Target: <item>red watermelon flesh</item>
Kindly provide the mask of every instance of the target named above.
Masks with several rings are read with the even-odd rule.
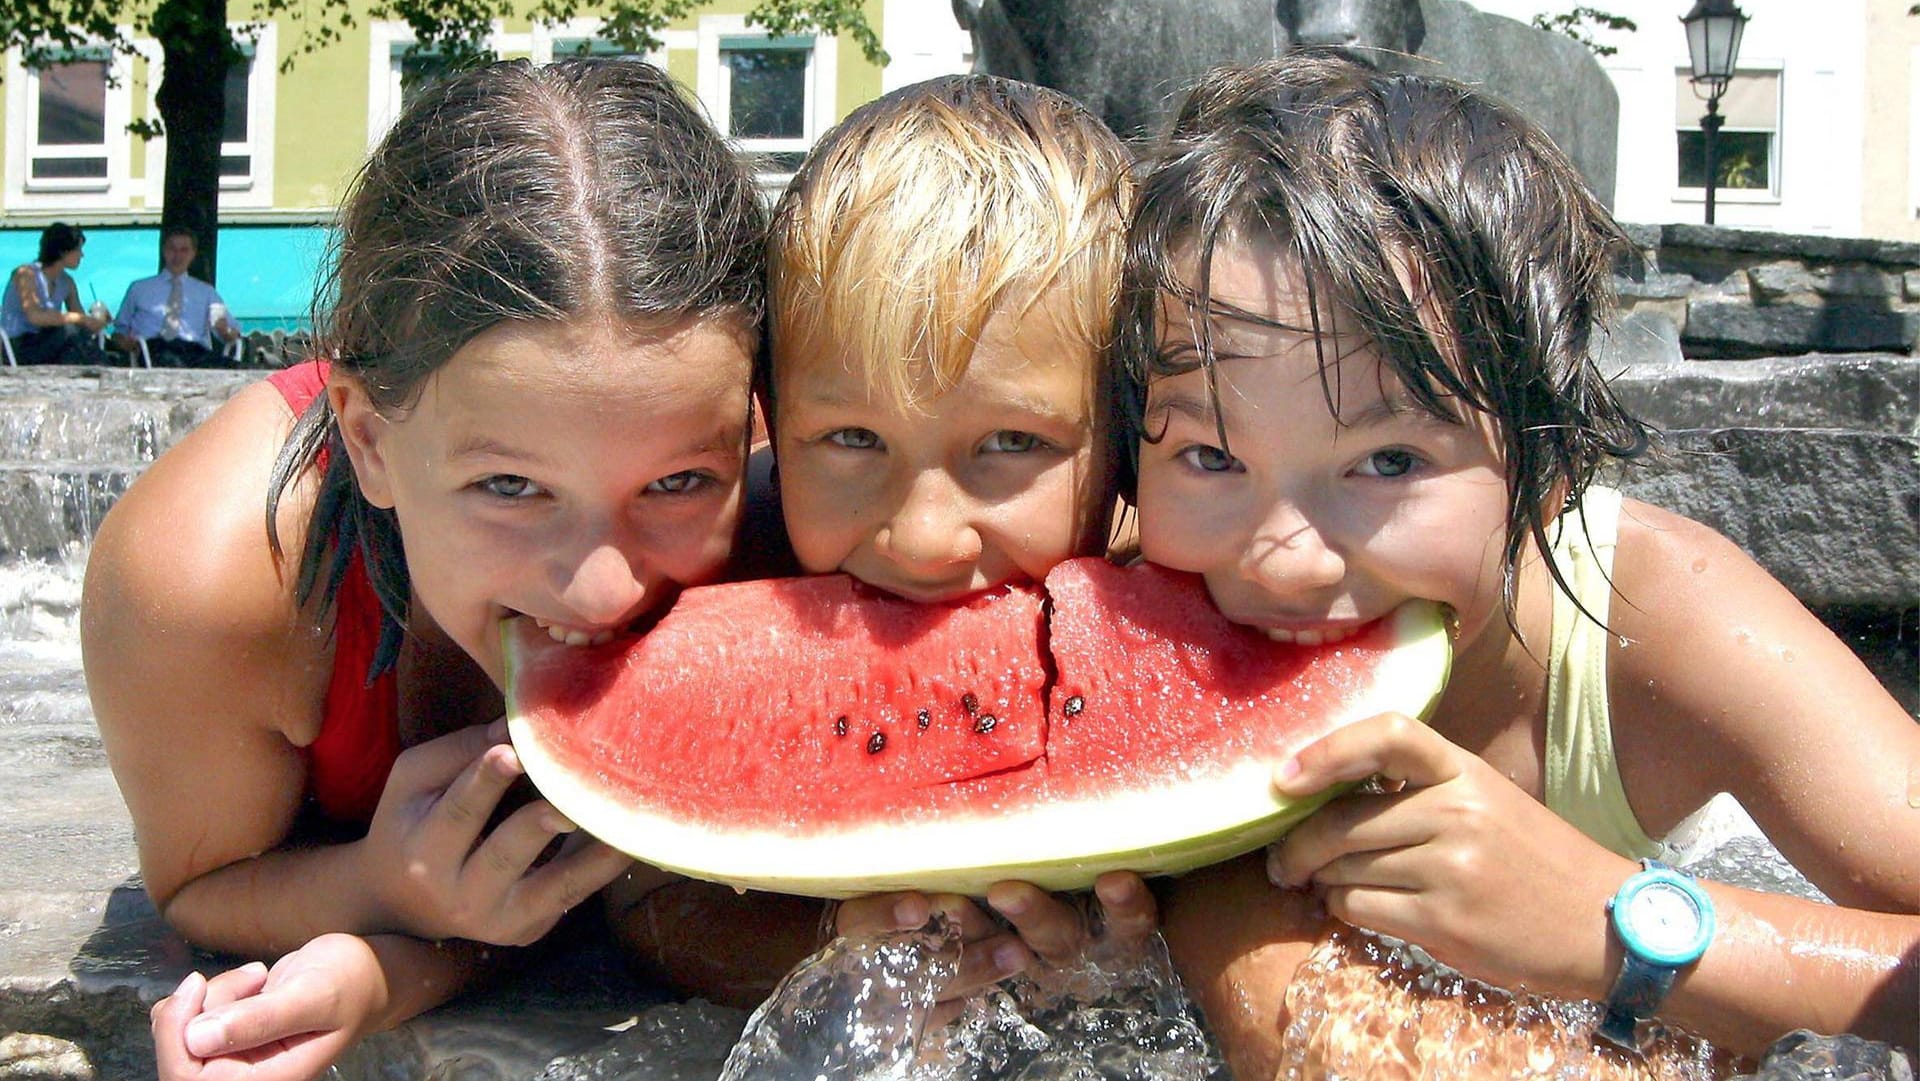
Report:
[[[596,647],[563,647],[522,619],[508,623],[509,713],[514,742],[533,781],[556,807],[605,841],[658,866],[735,885],[835,897],[902,887],[977,893],[998,879],[1023,878],[1051,888],[1080,888],[1110,868],[1172,874],[1265,845],[1320,801],[1282,802],[1271,791],[1271,767],[1284,755],[1341,724],[1388,709],[1422,715],[1438,697],[1449,659],[1438,608],[1413,603],[1358,636],[1324,648],[1281,644],[1220,617],[1199,578],[1145,564],[1124,569],[1089,558],[1061,564],[1040,588],[1004,587],[960,605],[916,605],[835,575],[689,589],[651,632]]]

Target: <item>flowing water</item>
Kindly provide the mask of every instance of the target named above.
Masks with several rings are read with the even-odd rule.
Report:
[[[87,708],[78,647],[78,601],[88,542],[102,514],[137,473],[254,375],[212,372],[19,370],[0,370],[0,778],[0,891],[53,894],[108,889],[132,871],[133,836]],[[1015,980],[970,1002],[951,1020],[934,1010],[934,989],[952,972],[954,943],[946,928],[935,927],[871,942],[838,941],[795,972],[754,1017],[726,1060],[725,1081],[990,1081],[1207,1081],[1224,1073],[1157,940],[1133,954],[1092,952],[1071,970]],[[1591,1006],[1546,1003],[1462,981],[1413,950],[1350,931],[1324,940],[1288,992],[1296,1023],[1289,1035],[1289,1066],[1301,1077],[1552,1077],[1703,1077],[1715,1074],[1704,1049],[1677,1037],[1661,1045],[1652,1071],[1635,1072],[1592,1050],[1582,1035],[1593,1022]],[[676,1034],[666,1010],[591,1053],[553,1061],[542,1081],[685,1078],[711,1053],[686,1036],[707,1030],[701,1017]],[[1707,878],[1816,896],[1734,807],[1718,806],[1683,831],[1674,857]],[[1773,1081],[1837,1077],[1907,1081],[1913,1076],[1881,1046],[1844,1039],[1784,1041],[1761,1075]],[[195,543],[189,523],[170,542]],[[57,860],[34,853],[86,854]]]

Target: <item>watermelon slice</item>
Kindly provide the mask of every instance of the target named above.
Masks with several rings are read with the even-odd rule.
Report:
[[[1122,569],[1095,558],[1058,566],[1041,588],[1008,586],[958,605],[920,605],[894,598],[839,575],[721,585],[688,590],[651,632],[595,647],[563,647],[522,618],[505,624],[510,735],[529,776],[549,801],[589,832],[648,864],[740,887],[830,897],[907,888],[981,894],[992,881],[1021,878],[1051,889],[1083,888],[1108,869],[1175,874],[1264,846],[1330,796],[1287,802],[1272,792],[1271,769],[1285,755],[1343,724],[1390,709],[1422,717],[1439,698],[1451,657],[1440,607],[1414,601],[1353,637],[1325,647],[1284,645],[1221,617],[1198,577],[1144,564]]]

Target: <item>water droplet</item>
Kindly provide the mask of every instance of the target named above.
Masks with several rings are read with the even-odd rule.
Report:
[[[1696,574],[1704,572],[1708,565],[1708,561],[1704,558],[1699,558],[1694,561],[1691,566],[1691,570]]]

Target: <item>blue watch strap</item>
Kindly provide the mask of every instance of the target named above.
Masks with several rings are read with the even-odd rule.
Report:
[[[1642,859],[1642,869],[1626,881],[1608,905],[1609,924],[1624,947],[1624,960],[1606,1001],[1598,1035],[1628,1049],[1638,1049],[1637,1028],[1639,1022],[1655,1014],[1673,986],[1679,969],[1698,959],[1713,935],[1715,916],[1711,901],[1689,876],[1652,859]],[[1642,941],[1647,930],[1635,924],[1634,900],[1648,890],[1685,894],[1697,920],[1691,939]]]
[[[1628,949],[1621,969],[1607,998],[1605,1015],[1597,1031],[1599,1035],[1621,1046],[1632,1049],[1638,1049],[1637,1028],[1639,1021],[1654,1014],[1669,992],[1677,974],[1676,968],[1649,962]]]

